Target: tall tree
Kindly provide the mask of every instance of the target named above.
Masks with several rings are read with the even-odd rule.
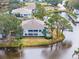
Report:
[[[62,38],[62,41],[65,37],[63,33],[64,30],[72,31],[73,29],[73,28],[69,20],[66,18],[60,15],[61,11],[59,11],[55,9],[56,10],[54,10],[50,12],[49,10],[48,14],[48,18],[49,17],[47,22],[45,22],[48,26],[51,32],[50,32],[52,37],[52,41],[55,41],[59,39],[59,42]],[[52,44],[51,46],[51,51],[52,49]],[[73,17],[74,17],[73,13],[72,16]],[[70,16],[70,15],[69,14],[69,16]]]
[[[79,9],[79,0],[67,0],[68,2],[68,6],[78,9]]]
[[[49,13],[48,17],[49,17],[48,21],[46,23],[51,30],[52,37],[53,35],[53,30],[56,29],[57,36],[58,38],[58,32],[61,31],[63,32],[66,28],[67,29],[72,30],[72,27],[69,21],[67,21],[69,20],[63,17],[59,14],[61,12],[55,12],[56,10],[55,11],[51,11],[51,13]]]
[[[8,36],[6,37],[10,37],[12,32],[16,34],[14,35],[21,33],[23,31],[19,30],[21,29],[20,24],[21,24],[21,20],[18,20],[15,16],[7,15],[9,14],[5,15],[0,15],[0,29],[1,27],[0,31],[5,34]],[[18,33],[18,32],[19,32],[20,33]]]
[[[36,8],[33,12],[33,16],[37,18],[38,19],[44,20],[44,16],[46,15],[46,12],[44,8],[41,4],[36,3]]]

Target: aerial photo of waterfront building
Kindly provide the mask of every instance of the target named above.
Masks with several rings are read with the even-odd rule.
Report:
[[[0,59],[79,59],[79,0],[0,0]]]

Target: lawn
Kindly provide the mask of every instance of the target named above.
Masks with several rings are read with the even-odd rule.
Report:
[[[51,44],[54,44],[58,42],[60,42],[64,39],[51,40],[48,40],[44,38],[41,38],[37,37],[39,38],[32,37],[30,38],[29,36],[28,38],[24,38],[19,41],[12,42],[8,43],[0,43],[0,47],[19,47],[21,43],[23,47],[30,47],[43,46],[47,46]]]
[[[22,43],[24,47],[33,46],[40,46],[43,45],[41,46],[48,45],[49,44],[51,40],[48,40],[44,38],[36,38],[32,37],[30,38],[29,36],[28,38],[24,38],[21,40],[21,44]]]

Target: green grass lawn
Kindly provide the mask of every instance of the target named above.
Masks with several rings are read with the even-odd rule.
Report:
[[[51,40],[48,40],[44,38],[33,38],[27,37],[29,38],[24,38],[19,41],[8,43],[2,43],[1,42],[0,47],[19,47],[21,43],[23,47],[29,47],[42,46],[47,46],[51,44],[54,44],[58,42],[60,42],[64,39]]]
[[[32,46],[36,46],[47,45],[50,43],[50,40],[48,40],[44,38],[26,38],[22,39],[21,43],[22,43],[24,47]]]

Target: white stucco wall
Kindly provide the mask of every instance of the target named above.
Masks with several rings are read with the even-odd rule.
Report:
[[[24,17],[28,17],[31,18],[32,16],[32,9],[26,8],[28,7],[22,7],[24,8],[19,8],[12,10],[12,14],[14,15],[19,13],[20,15],[20,16]]]
[[[33,34],[32,36],[44,36],[42,32],[43,31],[43,29],[37,29],[39,28],[35,29],[29,29],[23,30],[23,36],[30,36],[28,34],[30,33]],[[31,32],[28,32],[28,30],[38,30],[38,32],[33,32],[35,31]],[[39,35],[33,35],[36,34],[37,34]],[[42,31],[40,32],[39,30],[40,30]],[[27,35],[25,35],[26,33]]]
[[[0,34],[0,38],[2,38],[2,34]]]

